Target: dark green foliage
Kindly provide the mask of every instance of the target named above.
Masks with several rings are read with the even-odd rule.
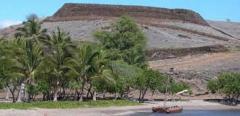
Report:
[[[191,93],[191,90],[190,86],[183,82],[177,82],[171,78],[166,76],[164,80],[163,81],[164,84],[163,85],[158,87],[158,91],[162,93],[168,93],[173,95],[179,92],[184,90],[188,90],[189,93]]]
[[[108,57],[113,60],[123,60],[129,64],[134,65],[141,67],[143,67],[146,65],[145,60],[145,54],[144,54],[146,43],[146,39],[143,33],[138,27],[136,23],[130,18],[125,16],[122,16],[116,23],[112,25],[109,31],[105,31],[97,32],[95,33],[95,37],[99,40],[103,47],[107,50],[109,54]]]
[[[216,93],[217,92],[219,87],[218,88],[218,84],[217,80],[210,80],[208,83],[207,87],[210,92],[212,93]]]
[[[141,103],[144,99],[144,95],[145,97],[146,93],[148,90],[155,91],[159,88],[166,84],[164,84],[165,76],[157,71],[155,71],[151,69],[144,69],[146,70],[142,70],[142,72],[138,75],[134,81],[134,84],[135,88],[139,90],[140,92],[139,97],[139,101],[141,101]]]
[[[17,33],[15,35],[16,39],[17,38],[25,37],[30,38],[35,41],[38,41],[48,37],[47,33],[47,29],[42,29],[41,27],[41,23],[37,16],[33,14],[27,17],[27,21],[25,22],[23,22],[23,27],[21,27],[17,29]]]
[[[0,82],[2,86],[9,89],[12,95],[12,101],[15,102],[17,97],[18,96],[14,93],[17,91],[18,91],[18,87],[20,84],[24,79],[24,75],[22,72],[22,66],[18,61],[18,55],[22,55],[18,52],[22,50],[21,49],[17,47],[20,47],[16,45],[17,41],[15,40],[10,40],[8,41],[0,41],[0,65],[1,63],[0,72]]]
[[[172,94],[175,94],[181,91],[186,90],[190,91],[190,87],[185,83],[181,82],[176,82],[174,81],[171,83],[170,84],[169,92]]]
[[[208,85],[208,89],[212,92],[214,93],[216,92],[224,94],[226,97],[227,98],[232,100],[232,102],[237,102],[234,100],[238,100],[240,95],[240,73],[236,73],[226,72],[228,73],[223,73],[216,79],[209,81]]]
[[[37,85],[30,84],[32,85],[27,85],[26,90],[29,95],[30,99],[34,100],[36,95],[38,95],[40,91],[39,88],[39,86]]]

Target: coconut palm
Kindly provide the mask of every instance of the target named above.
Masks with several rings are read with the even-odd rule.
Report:
[[[96,101],[96,97],[97,93],[96,88],[96,83],[97,83],[102,80],[103,80],[108,83],[115,83],[114,76],[111,68],[109,64],[110,62],[110,61],[107,57],[106,51],[100,50],[97,56],[96,56],[91,64],[92,68],[93,67],[94,74],[90,79],[92,85],[93,83],[93,100]]]
[[[22,84],[22,86],[24,86],[24,84],[31,84],[33,81],[35,73],[43,58],[43,54],[42,47],[38,44],[33,42],[32,40],[23,38],[19,38],[15,40],[15,45],[18,46],[18,49],[15,50],[16,54],[18,54],[16,59],[17,59],[18,62],[22,72],[25,76],[25,78]],[[22,98],[21,97],[21,92],[20,93],[18,101],[21,102]],[[21,87],[23,90],[19,90],[24,92],[24,87]],[[27,94],[27,100],[29,100]]]
[[[50,64],[53,65],[53,69],[54,68],[52,73],[56,78],[54,81],[54,101],[57,101],[59,85],[60,85],[60,80],[64,78],[64,74],[66,73],[66,68],[64,65],[65,60],[71,56],[71,48],[73,48],[74,47],[71,41],[71,40],[70,36],[66,33],[63,32],[58,28],[56,32],[53,32],[49,38],[47,38],[43,41],[48,48],[47,59]]]
[[[16,102],[16,97],[17,99],[19,94],[16,95],[16,91],[21,92],[19,91],[18,90],[19,86],[21,83],[23,79],[24,75],[22,75],[22,74],[18,72],[18,70],[13,61],[6,59],[1,59],[0,77],[0,80],[3,86],[7,88],[11,94],[12,98],[12,101],[15,102]]]
[[[13,41],[9,40],[10,41],[0,41],[0,66],[1,64],[0,71],[0,80],[1,84],[9,90],[12,96],[13,103],[14,102],[16,102],[16,98],[19,97],[15,95],[15,93],[17,90],[19,86],[23,80],[24,75],[22,73],[18,73],[20,72],[20,67],[16,64],[18,64],[17,60],[15,58],[15,51],[16,47],[14,43],[13,45]]]
[[[27,21],[25,22],[23,22],[23,27],[21,27],[17,28],[17,33],[15,35],[16,38],[24,37],[28,37],[36,41],[38,41],[48,37],[47,33],[47,29],[42,29],[40,20],[39,19],[36,15],[30,15],[27,19]]]
[[[79,46],[76,49],[76,54],[74,54],[73,58],[68,58],[68,59],[65,64],[67,65],[69,69],[73,70],[79,76],[76,79],[76,80],[80,85],[81,83],[80,97],[79,101],[81,101],[83,100],[83,96],[84,88],[86,84],[89,79],[90,73],[92,72],[92,68],[93,68],[91,64],[96,56],[98,55],[98,52],[95,48],[94,50],[94,46],[87,44],[83,44],[85,45]]]

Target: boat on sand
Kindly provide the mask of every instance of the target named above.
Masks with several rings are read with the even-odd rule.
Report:
[[[163,107],[159,106],[155,107],[152,107],[152,111],[154,112],[163,113],[179,113],[183,111],[183,108],[179,106],[176,105],[168,107],[166,105],[166,97],[164,100],[164,106]],[[183,93],[188,92],[188,90],[184,90],[182,91],[177,93],[176,95],[179,95]],[[173,70],[175,69],[171,68],[170,69],[170,73],[171,75],[174,71]],[[169,77],[167,80],[167,83],[169,83]],[[166,86],[166,93],[168,91]]]
[[[182,112],[183,108],[179,106],[163,107],[157,106],[159,107],[153,107],[152,110],[153,112],[162,113],[177,113]]]

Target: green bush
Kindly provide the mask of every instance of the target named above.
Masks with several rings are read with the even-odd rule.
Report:
[[[240,95],[240,73],[237,73],[228,72],[224,73],[220,74],[220,75],[217,79],[211,80],[208,82],[208,88],[211,92],[215,93],[216,92],[223,94],[229,99],[233,99],[234,101],[239,99]]]
[[[105,49],[105,50],[109,51],[109,58],[115,60],[123,60],[129,64],[134,65],[141,67],[147,66],[146,65],[145,60],[145,56],[146,38],[135,22],[130,17],[124,16],[123,16],[115,23],[110,27],[110,31],[100,31],[95,33],[95,37],[99,40],[101,44]]]

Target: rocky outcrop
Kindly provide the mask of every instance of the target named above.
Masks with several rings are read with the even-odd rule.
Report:
[[[184,9],[174,9],[160,8],[152,7],[134,6],[114,5],[110,5],[90,4],[79,4],[67,3],[60,9],[51,17],[48,18],[44,21],[68,21],[86,19],[106,18],[113,17],[118,17],[123,15],[127,15],[132,17],[143,22],[143,20],[146,22],[153,21],[160,22],[158,21],[165,20],[172,20],[186,22],[193,23],[201,25],[208,26],[208,23],[197,13],[193,11]]]

